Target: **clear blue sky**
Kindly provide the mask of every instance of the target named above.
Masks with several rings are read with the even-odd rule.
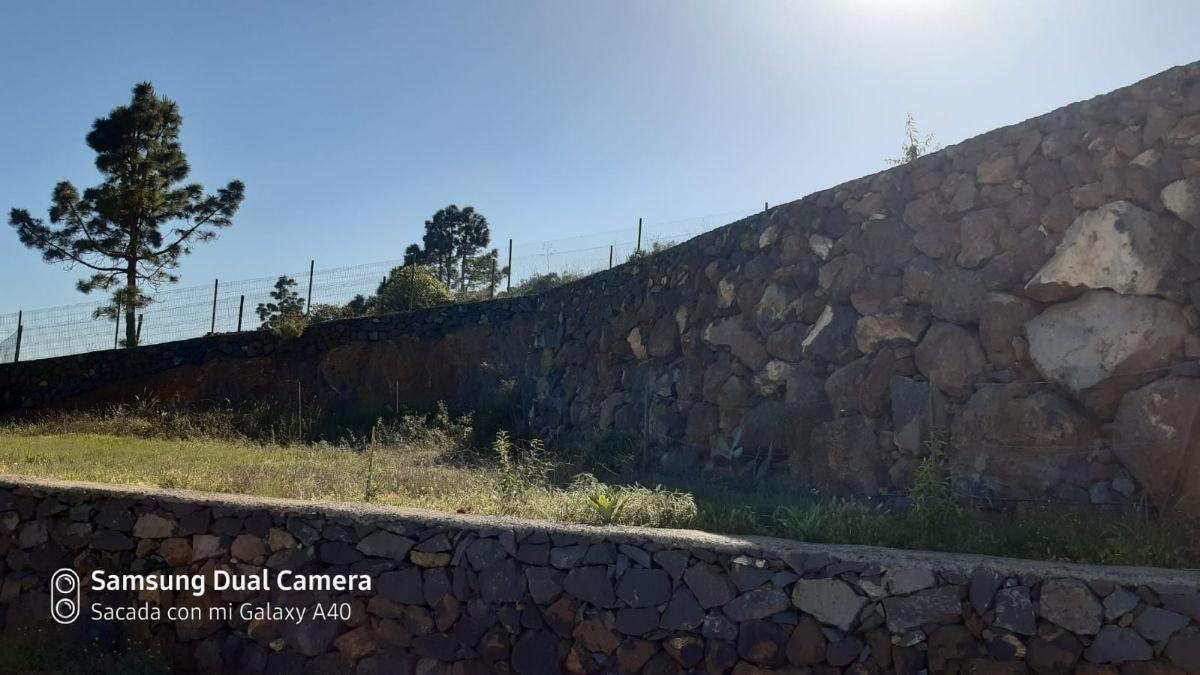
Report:
[[[66,178],[83,187],[98,182],[84,138],[92,120],[127,100],[133,83],[148,79],[184,113],[183,141],[196,179],[210,189],[235,177],[246,182],[247,198],[233,228],[183,261],[184,285],[303,269],[313,256],[321,267],[398,258],[435,210],[451,202],[474,205],[489,217],[497,240],[542,241],[630,226],[640,216],[653,223],[781,203],[881,168],[884,157],[896,155],[907,110],[945,145],[1104,92],[1178,64],[1200,59],[1200,2],[887,0],[754,1],[608,0],[601,2],[154,2],[7,2],[0,14],[0,208],[23,207],[44,215],[54,183]],[[88,300],[72,288],[79,274],[43,264],[6,225],[0,226],[0,312]]]

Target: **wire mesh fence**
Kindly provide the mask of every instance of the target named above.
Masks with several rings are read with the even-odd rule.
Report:
[[[16,350],[18,339],[18,333],[15,329],[11,334],[0,340],[0,363],[7,363],[14,362],[18,356]]]
[[[219,280],[204,285],[149,289],[152,301],[138,312],[137,344],[148,345],[193,338],[208,334],[257,329],[262,322],[256,312],[258,305],[272,301],[270,295],[279,276],[288,276],[296,281],[295,291],[312,307],[320,305],[344,305],[358,295],[370,296],[393,268],[403,265],[402,258],[348,266],[317,269],[320,260],[253,279]],[[500,266],[509,265],[512,277],[497,279],[498,290],[503,292],[510,284],[515,287],[533,277],[552,273],[571,280],[624,263],[638,250],[648,251],[670,246],[755,212],[753,208],[673,221],[634,225],[621,229],[536,242],[502,239],[492,242],[499,251]],[[98,311],[112,305],[106,299],[0,315],[0,364],[118,348],[125,342],[124,317],[99,316]]]

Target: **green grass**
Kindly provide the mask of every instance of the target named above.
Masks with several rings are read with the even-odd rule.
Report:
[[[713,486],[696,490],[698,513],[694,526],[714,532],[763,534],[818,543],[875,545],[896,548],[969,553],[1052,561],[1194,569],[1200,568],[1200,523],[1053,503],[1030,503],[1003,510],[974,508],[943,502],[921,508],[897,509],[851,500],[791,492],[779,487],[752,492]]]
[[[75,480],[343,502],[361,501],[429,509],[589,523],[691,528],[729,534],[759,534],[824,543],[860,544],[1062,561],[1200,569],[1200,523],[1150,516],[1144,511],[1118,512],[1035,502],[1000,511],[960,506],[948,496],[948,483],[933,462],[923,467],[923,477],[909,494],[909,508],[896,508],[820,495],[793,485],[782,467],[762,484],[700,472],[657,474],[638,470],[640,449],[628,438],[609,436],[547,452],[538,442],[518,443],[501,433],[489,448],[472,447],[470,419],[451,420],[443,408],[429,416],[400,416],[394,424],[377,426],[370,439],[349,437],[337,443],[273,443],[238,432],[222,417],[163,416],[123,410],[120,415],[65,415],[0,426],[0,473]],[[256,420],[253,430],[275,429]]]

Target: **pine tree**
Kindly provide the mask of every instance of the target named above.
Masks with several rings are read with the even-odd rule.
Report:
[[[456,288],[463,294],[480,281],[478,252],[490,243],[490,228],[486,218],[469,206],[462,209],[453,204],[440,210],[429,220],[425,221],[424,247],[410,246],[405,255],[406,262],[415,262],[432,268],[438,280],[450,288]],[[487,266],[489,275],[491,263],[489,259]]]
[[[135,85],[130,104],[114,108],[107,117],[96,119],[85,141],[96,154],[95,164],[104,182],[81,193],[68,181],[59,182],[53,191],[48,224],[23,209],[11,209],[9,222],[25,246],[40,251],[46,263],[65,263],[69,269],[79,265],[92,273],[76,285],[84,294],[98,289],[112,292],[112,303],[96,311],[96,317],[125,315],[125,346],[136,346],[136,310],[150,303],[144,287],[179,281],[175,272],[182,256],[191,252],[193,244],[214,239],[219,229],[232,225],[232,217],[244,199],[244,185],[236,180],[209,196],[198,183],[182,184],[190,170],[178,138],[183,119],[175,102],[157,96],[150,82]]]
[[[269,294],[273,302],[258,304],[256,310],[264,328],[275,324],[284,317],[298,317],[304,314],[305,301],[295,289],[297,282],[292,278],[285,275],[279,277],[274,285],[274,290]]]

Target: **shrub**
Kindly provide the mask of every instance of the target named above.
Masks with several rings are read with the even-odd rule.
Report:
[[[269,331],[282,343],[287,344],[298,340],[305,332],[309,324],[308,318],[302,315],[287,315],[278,317],[267,325]]]

